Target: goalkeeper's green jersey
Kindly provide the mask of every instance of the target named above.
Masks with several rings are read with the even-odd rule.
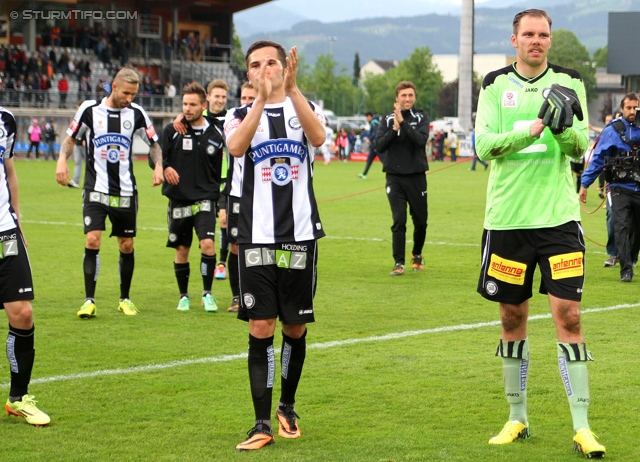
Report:
[[[481,160],[492,160],[487,192],[484,228],[490,230],[529,229],[553,227],[572,221],[580,221],[580,206],[573,182],[570,166],[570,158],[580,159],[588,147],[588,118],[585,91],[580,75],[577,71],[549,64],[547,69],[537,77],[528,79],[520,75],[513,65],[490,73],[485,77],[479,97],[476,121],[476,153]],[[546,127],[539,138],[530,137],[529,127],[538,117],[538,113],[544,101],[543,92],[555,83],[572,89],[578,94],[584,116],[583,122],[574,117],[573,126],[560,135],[553,135]]]

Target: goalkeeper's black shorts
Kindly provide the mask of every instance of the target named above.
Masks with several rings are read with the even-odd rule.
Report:
[[[482,239],[482,265],[477,290],[482,296],[492,301],[509,304],[519,304],[531,298],[534,274],[536,266],[540,267],[541,277],[539,292],[543,294],[550,294],[561,299],[576,301],[581,301],[584,278],[584,264],[585,248],[582,229],[579,222],[572,221],[556,227],[536,229],[498,230],[485,230]]]

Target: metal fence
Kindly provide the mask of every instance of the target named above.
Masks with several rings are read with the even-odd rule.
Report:
[[[50,91],[34,90],[25,90],[21,91],[0,89],[0,105],[8,108],[15,107],[26,108],[75,109],[80,101],[92,99],[100,99],[106,96],[103,94],[74,92],[62,93]],[[172,98],[162,95],[146,95],[138,94],[134,100],[134,102],[140,105],[148,111],[177,112],[181,111],[181,96],[177,96]]]

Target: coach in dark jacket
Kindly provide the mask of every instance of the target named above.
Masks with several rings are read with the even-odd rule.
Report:
[[[429,133],[429,119],[422,111],[413,109],[416,97],[415,85],[408,81],[401,81],[396,88],[396,100],[393,112],[385,116],[381,123],[376,136],[376,147],[379,152],[384,153],[383,171],[386,172],[386,190],[393,216],[392,235],[393,256],[395,263],[391,276],[404,275],[407,209],[408,202],[414,228],[413,238],[412,267],[414,271],[424,270],[424,261],[421,253],[426,237],[428,211],[427,206],[427,196],[426,173],[428,166],[425,148]]]

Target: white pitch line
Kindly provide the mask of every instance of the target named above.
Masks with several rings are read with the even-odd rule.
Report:
[[[338,236],[330,235],[326,235],[324,239],[376,242],[389,242],[390,238],[362,237]],[[82,227],[83,223],[74,223],[30,220],[21,220],[23,223],[45,225]],[[424,245],[464,247],[480,247],[479,243],[475,244],[471,243],[456,243],[441,241],[436,242],[432,241],[426,241]],[[139,230],[148,231],[157,231],[166,232],[167,228],[137,226]],[[588,253],[599,254],[606,254],[606,252],[592,251]],[[413,242],[410,238],[406,243],[411,243]]]
[[[46,377],[32,380],[30,384],[37,384],[88,378],[144,372],[148,372],[189,365],[225,362],[248,358],[245,352],[240,354],[194,359],[172,361],[165,363],[114,369],[100,370],[90,372]],[[429,329],[406,331],[377,336],[333,341],[320,343],[314,343],[307,346],[308,349],[319,349],[330,348],[369,342],[378,342],[429,334],[469,330],[500,325],[500,320],[486,322],[438,327]],[[603,312],[640,307],[640,303],[634,304],[623,304],[606,307],[586,309],[582,310],[582,314]],[[551,314],[529,316],[529,320],[551,319]],[[11,383],[1,383],[0,388],[9,388]],[[275,353],[280,353],[278,348]]]
[[[83,223],[79,222],[70,223],[66,222],[41,221],[31,220],[26,220],[22,219],[21,221],[22,223],[42,225],[66,226],[83,227]],[[137,229],[143,230],[162,231],[167,231],[166,227],[161,228],[153,227],[149,227],[137,226]]]

